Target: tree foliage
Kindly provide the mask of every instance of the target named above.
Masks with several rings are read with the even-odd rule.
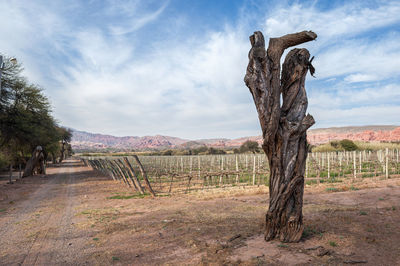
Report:
[[[59,127],[51,113],[51,106],[48,99],[43,93],[43,89],[36,85],[29,83],[21,74],[22,68],[21,64],[12,64],[9,59],[5,57],[5,65],[3,69],[1,78],[0,109],[0,151],[9,163],[24,163],[37,146],[43,147],[45,155],[49,152],[55,154],[60,152],[62,141],[70,142],[71,134],[67,129]]]
[[[249,140],[248,140],[242,144],[239,149],[239,152],[242,153],[250,152],[254,153],[258,153],[260,151],[258,142]]]
[[[344,139],[340,141],[340,146],[346,151],[354,151],[358,149],[358,146],[352,141],[348,139]]]

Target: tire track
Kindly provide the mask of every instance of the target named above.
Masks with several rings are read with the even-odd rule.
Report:
[[[54,177],[46,183],[42,185],[26,200],[19,205],[16,213],[12,214],[5,224],[0,225],[0,245],[7,248],[2,253],[0,265],[30,265],[67,264],[70,260],[67,258],[73,257],[76,247],[71,248],[74,234],[74,228],[72,222],[74,215],[73,210],[76,203],[75,194],[75,182],[76,162],[66,161],[63,165],[55,170]]]

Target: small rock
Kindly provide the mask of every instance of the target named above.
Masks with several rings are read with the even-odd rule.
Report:
[[[231,237],[228,241],[229,242],[231,242],[241,237],[241,234],[237,234],[237,235]]]
[[[322,247],[322,248],[318,250],[317,256],[323,257],[321,256],[330,255],[331,253],[331,251],[326,249]]]
[[[314,246],[316,247],[311,247],[305,249],[307,250],[316,250],[320,248],[322,248],[322,246]]]
[[[348,264],[364,264],[369,262],[365,260],[346,260],[344,261],[343,262],[343,263]]]

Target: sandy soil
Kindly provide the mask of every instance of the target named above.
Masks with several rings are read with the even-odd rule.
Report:
[[[76,161],[66,161],[61,166],[48,169],[48,175],[25,178],[12,184],[0,180],[0,265],[83,265],[204,264],[283,265],[336,265],[351,264],[374,265],[400,265],[400,178],[376,181],[367,179],[345,184],[325,184],[318,186],[306,187],[304,202],[304,221],[306,228],[302,241],[298,243],[264,242],[262,235],[263,218],[267,208],[266,188],[245,188],[221,189],[195,194],[153,198],[149,197],[141,198],[119,183],[104,177]]]

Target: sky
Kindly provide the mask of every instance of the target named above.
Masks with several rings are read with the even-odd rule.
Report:
[[[124,0],[95,1],[81,0],[62,1],[58,0],[0,0],[1,19],[0,36],[0,53],[17,58],[24,67],[24,74],[30,82],[40,85],[52,103],[54,116],[61,125],[84,131],[121,136],[167,135],[190,139],[215,138],[233,138],[260,135],[261,131],[253,99],[243,80],[248,62],[249,37],[254,31],[261,30],[266,39],[305,30],[312,30],[318,34],[317,40],[298,46],[308,49],[315,58],[313,64],[316,69],[315,78],[307,74],[306,87],[309,99],[308,112],[314,116],[316,123],[312,128],[365,125],[400,125],[400,1],[328,1],[186,0]]]

